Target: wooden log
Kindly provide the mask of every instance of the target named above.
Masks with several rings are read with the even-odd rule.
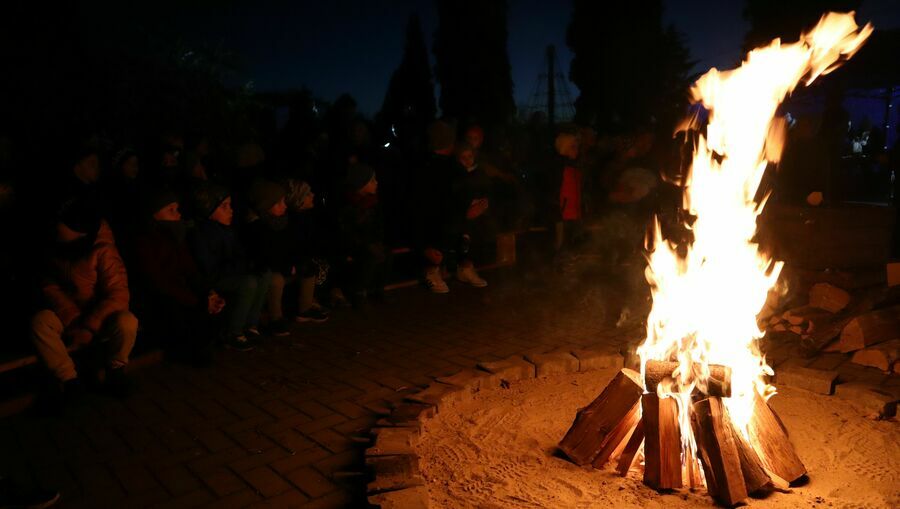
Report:
[[[707,382],[708,385],[706,394],[710,396],[721,397],[731,397],[731,370],[728,366],[709,364],[710,377]],[[650,360],[646,363],[644,379],[648,393],[656,393],[658,384],[665,379],[672,376],[679,363],[675,362]],[[700,366],[695,364],[695,372],[699,372]]]
[[[622,453],[619,458],[617,466],[617,472],[623,477],[627,475],[644,440],[644,427],[642,418],[635,427]]]
[[[877,368],[883,371],[890,372],[894,364],[900,357],[900,339],[889,341],[861,350],[856,351],[853,355],[851,361],[854,363]]]
[[[748,495],[741,467],[741,463],[731,424],[727,418],[724,405],[719,398],[712,397],[695,403],[692,408],[691,422],[698,449],[698,455],[703,468],[709,493],[717,502],[730,507],[742,502]]]
[[[851,300],[850,295],[847,291],[827,283],[819,283],[812,286],[809,293],[809,305],[812,307],[822,309],[833,313],[837,313],[847,307]]]
[[[655,394],[644,394],[642,398],[642,405],[645,440],[644,445],[645,466],[643,483],[657,490],[679,489],[683,486],[681,456],[681,436],[679,427],[677,401],[673,398],[661,398]]]
[[[643,385],[638,372],[628,369],[622,369],[604,389],[598,397],[586,407],[579,410],[573,423],[559,444],[560,449],[577,465],[591,464],[616,436],[627,434],[631,429],[622,430],[620,425],[627,421],[631,422],[631,427],[635,426],[638,407],[643,389]],[[615,447],[609,451],[611,455]]]
[[[881,342],[900,338],[900,306],[891,307],[863,314],[850,320],[841,332],[840,344],[842,353],[853,352]]]
[[[635,405],[616,427],[606,436],[601,449],[591,463],[594,468],[600,469],[614,456],[617,451],[621,451],[625,446],[627,441],[634,430],[640,418],[639,405]]]
[[[867,291],[856,298],[852,304],[831,319],[816,324],[815,331],[801,342],[801,354],[806,358],[812,357],[829,345],[839,336],[846,325],[858,315],[871,311],[875,306],[893,298],[890,290],[878,288]]]
[[[767,473],[758,455],[746,439],[734,425],[729,417],[728,422],[730,423],[740,462],[743,477],[746,490],[750,494],[767,491],[773,486],[773,481]]]
[[[806,474],[806,469],[796,452],[788,437],[786,430],[777,415],[761,397],[756,395],[753,415],[748,426],[751,447],[757,452],[764,467],[768,470],[789,483],[795,482]]]

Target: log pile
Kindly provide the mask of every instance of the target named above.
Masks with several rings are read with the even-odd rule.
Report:
[[[648,361],[643,380],[638,372],[626,368],[620,371],[594,401],[577,412],[574,422],[558,445],[562,452],[575,464],[600,469],[611,461],[620,475],[624,476],[636,468],[643,470],[643,482],[651,488],[662,491],[699,488],[705,482],[710,495],[721,505],[733,506],[743,502],[750,495],[786,487],[806,476],[806,470],[796,453],[779,418],[761,397],[757,399],[752,420],[744,432],[737,429],[728,413],[725,401],[731,394],[731,371],[725,366],[710,366],[711,382],[701,391],[695,391],[684,404],[690,407],[691,430],[696,444],[696,458],[689,447],[683,452],[678,399],[655,393],[658,386],[671,380],[677,364],[671,362]]]

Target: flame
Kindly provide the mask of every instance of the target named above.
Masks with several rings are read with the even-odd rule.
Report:
[[[699,135],[683,197],[683,207],[695,220],[686,226],[693,232],[693,243],[680,249],[663,238],[656,220],[648,236],[649,262],[645,275],[652,289],[653,305],[647,322],[647,337],[638,350],[642,363],[642,376],[647,360],[674,360],[680,364],[671,383],[659,385],[659,395],[677,398],[682,432],[683,458],[697,458],[689,415],[692,390],[705,390],[711,364],[724,364],[732,369],[732,397],[724,399],[735,425],[746,435],[756,393],[766,398],[775,392],[764,377],[774,373],[757,346],[762,334],[756,319],[783,266],[761,251],[753,240],[757,229],[757,219],[767,200],[755,201],[767,163],[779,161],[786,131],[783,122],[775,117],[778,106],[801,80],[808,84],[854,54],[872,32],[871,24],[859,29],[852,13],[824,15],[816,27],[794,44],[783,44],[777,38],[767,46],[752,50],[739,68],[729,71],[710,70],[697,81],[692,90],[693,101],[701,103],[710,113],[705,135]]]

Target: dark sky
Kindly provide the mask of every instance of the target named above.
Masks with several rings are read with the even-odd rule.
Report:
[[[256,90],[267,91],[308,86],[317,96],[332,99],[346,91],[358,100],[362,113],[371,114],[379,110],[390,75],[401,59],[407,17],[412,11],[420,14],[429,45],[436,23],[433,0],[331,0],[322,2],[235,2],[209,3],[198,12],[183,16],[172,13],[184,33],[234,49],[242,56],[244,72],[237,79],[242,83],[252,81]],[[571,54],[565,46],[565,32],[571,13],[571,2],[566,0],[509,0],[509,51],[517,105],[529,105],[538,74],[541,70],[546,45],[555,43],[563,71],[567,72]],[[665,22],[673,24],[686,35],[693,58],[699,61],[695,70],[700,72],[712,66],[729,67],[738,61],[741,42],[747,27],[741,16],[743,2],[736,0],[666,0]],[[900,0],[865,0],[857,20],[872,20],[876,29],[900,27]],[[569,84],[574,99],[578,89]]]

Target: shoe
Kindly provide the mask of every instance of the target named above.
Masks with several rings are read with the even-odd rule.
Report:
[[[127,374],[123,368],[114,368],[107,371],[105,383],[104,385],[106,392],[115,397],[122,398],[126,398],[134,392],[134,382]]]
[[[0,481],[0,508],[4,509],[9,508],[44,509],[52,506],[60,500],[60,494],[57,490],[27,489],[7,478],[2,478]]]
[[[262,334],[256,326],[252,326],[247,328],[245,334],[249,340],[257,340],[261,338]]]
[[[344,295],[340,288],[335,288],[331,290],[330,301],[331,308],[347,308],[352,307],[348,299]]]
[[[313,302],[311,306],[311,308],[316,310],[326,316],[329,316],[329,310],[317,302]]]
[[[457,268],[456,276],[457,280],[477,288],[482,288],[488,286],[488,283],[482,278],[478,274],[473,266],[461,266]]]
[[[274,321],[269,324],[268,329],[269,334],[276,337],[283,337],[288,336],[292,333],[285,319],[280,319]]]
[[[295,319],[296,322],[301,323],[311,322],[316,323],[321,323],[327,321],[329,318],[329,316],[314,308],[311,308],[305,311],[299,312]]]
[[[425,284],[429,291],[438,294],[445,294],[449,292],[449,287],[441,276],[440,268],[435,267],[425,270]]]
[[[231,336],[225,339],[225,347],[230,349],[243,352],[247,352],[253,350],[254,346],[250,342],[246,336],[242,334]]]

